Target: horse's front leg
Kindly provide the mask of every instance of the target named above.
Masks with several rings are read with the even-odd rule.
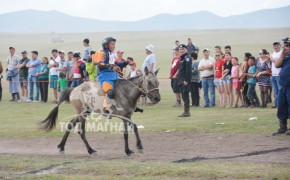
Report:
[[[143,149],[142,143],[139,135],[137,126],[135,123],[133,127],[134,128],[134,132],[136,137],[137,144],[136,145],[137,149],[141,150],[142,149]]]
[[[124,128],[124,133],[125,147],[125,153],[129,156],[133,153],[135,153],[129,149],[128,138],[128,125],[126,120],[123,120]]]

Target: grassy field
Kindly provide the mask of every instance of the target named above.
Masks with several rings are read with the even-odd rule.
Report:
[[[227,135],[244,134],[267,136],[278,127],[275,109],[267,108],[267,109],[197,108],[191,108],[191,118],[180,119],[176,117],[182,112],[182,108],[172,108],[171,105],[175,102],[169,85],[168,72],[172,55],[171,49],[176,38],[185,43],[187,38],[191,36],[193,40],[201,49],[207,47],[211,49],[216,45],[232,45],[234,55],[242,59],[244,52],[251,52],[256,56],[261,48],[271,49],[272,42],[288,36],[289,29],[264,29],[242,30],[201,30],[165,32],[118,32],[110,34],[118,39],[117,49],[125,50],[125,56],[134,56],[139,66],[145,57],[144,48],[149,42],[156,46],[156,53],[160,70],[161,91],[162,101],[154,107],[144,107],[144,114],[133,114],[133,120],[139,125],[144,125],[145,129],[140,129],[140,134],[161,133],[169,132],[176,133],[227,134]],[[135,160],[133,156],[127,159],[100,159],[87,156],[65,156],[39,155],[25,155],[9,153],[0,154],[0,179],[262,179],[290,179],[290,162],[284,163],[277,163],[217,160],[213,160],[201,162],[181,163],[175,163],[159,160],[145,161]],[[4,96],[0,106],[1,111],[0,118],[0,143],[6,139],[28,139],[32,138],[51,139],[61,139],[63,134],[58,123],[56,129],[50,133],[45,133],[37,130],[37,122],[43,119],[55,105],[50,103],[45,104],[35,103],[8,103],[10,97],[7,90],[7,81],[1,80],[4,88]],[[0,36],[0,55],[2,64],[8,55],[8,46],[14,45],[18,54],[22,50],[39,50],[40,56],[48,56],[52,48],[68,50],[83,50],[81,40],[87,37],[91,39],[93,49],[100,49],[99,42],[109,33],[69,34],[61,34],[65,39],[65,43],[55,44],[50,41],[51,34],[2,34]],[[65,104],[60,107],[59,122],[68,121],[66,118],[74,115],[71,105]],[[56,166],[58,171],[45,174],[25,173],[52,166]],[[247,121],[251,117],[258,117],[257,121]],[[89,132],[87,136],[94,136],[94,132]],[[115,123],[120,120],[111,120]],[[284,138],[279,136],[278,140]],[[82,141],[78,142],[83,146]],[[52,96],[50,91],[50,101]]]

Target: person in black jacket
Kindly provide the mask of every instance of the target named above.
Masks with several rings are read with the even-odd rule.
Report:
[[[188,56],[187,51],[187,46],[183,44],[182,43],[179,47],[179,51],[181,55],[181,59],[179,63],[178,82],[178,86],[179,84],[182,94],[182,98],[184,102],[184,110],[183,114],[182,114],[177,117],[190,117],[189,106],[189,96],[190,86],[192,74],[191,70],[192,62],[190,57]]]

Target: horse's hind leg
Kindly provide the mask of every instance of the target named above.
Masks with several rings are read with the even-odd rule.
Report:
[[[80,135],[82,139],[85,144],[89,154],[91,154],[97,152],[93,149],[92,149],[87,140],[85,134],[85,123],[86,121],[84,117],[80,116],[78,117],[81,118],[80,123],[81,121],[80,127],[81,125],[81,130],[79,131],[79,135]]]
[[[143,149],[142,143],[139,135],[137,126],[135,123],[133,127],[134,128],[134,132],[136,137],[137,143],[136,145],[137,149]]]
[[[58,146],[57,146],[60,150],[60,152],[63,152],[64,150],[65,145],[68,137],[70,133],[73,129],[78,121],[78,118],[76,117],[74,117],[70,122],[68,125],[65,133],[62,140]]]
[[[123,120],[124,128],[124,133],[125,147],[125,151],[128,156],[132,155],[131,154],[131,153],[135,153],[129,149],[128,138],[128,126],[127,121]]]

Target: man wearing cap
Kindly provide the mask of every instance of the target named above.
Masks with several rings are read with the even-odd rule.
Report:
[[[67,75],[68,87],[71,87],[72,79],[73,81],[74,64],[73,56],[73,52],[69,51],[67,55],[68,55],[68,60],[67,71]]]
[[[290,135],[290,129],[287,129],[287,121],[289,117],[290,113],[290,62],[290,38],[285,38],[284,40],[283,38],[284,44],[283,51],[278,59],[275,63],[275,67],[277,68],[281,68],[280,73],[280,81],[281,89],[279,90],[278,97],[278,107],[277,116],[279,120],[280,127],[277,131],[272,134],[276,135],[285,133],[286,135]]]
[[[41,61],[38,57],[38,52],[36,51],[32,51],[32,59],[27,63],[26,67],[29,68],[28,71],[28,76],[29,86],[30,96],[28,102],[38,102],[39,100],[39,83],[38,85],[37,80],[38,82],[36,74],[41,65]],[[34,96],[34,86],[35,88],[35,99]]]
[[[81,60],[80,55],[79,53],[75,53],[73,54],[74,62],[73,80],[71,84],[71,87],[76,87],[83,83],[83,80],[82,76],[81,67],[83,63],[82,58]]]
[[[59,66],[58,70],[60,74],[62,71],[65,75],[67,74],[68,62],[65,58],[65,52],[64,50],[60,50],[59,53],[60,60],[59,62]]]
[[[275,42],[274,41],[273,46],[274,51],[272,55],[270,55],[270,59],[272,62],[271,70],[272,72],[271,80],[272,88],[274,92],[274,105],[271,107],[275,108],[277,107],[278,93],[281,88],[280,83],[280,76],[279,78],[280,70],[282,69],[275,67],[275,63],[279,58],[280,57],[282,52],[281,47],[281,46],[280,42]]]
[[[153,75],[156,69],[156,58],[154,52],[155,47],[151,44],[149,44],[149,45],[145,47],[146,52],[147,56],[144,61],[142,67],[142,72],[144,72],[146,66],[148,68],[149,72],[153,73]]]
[[[53,90],[55,100],[52,102],[57,103],[57,94],[58,78],[59,72],[58,70],[59,64],[61,60],[58,54],[58,50],[56,49],[51,50],[52,56],[49,62],[49,66],[48,66],[50,70],[49,69],[50,75],[50,88],[54,89]]]
[[[7,80],[9,80],[9,92],[11,93],[12,97],[11,102],[16,102],[14,101],[20,100],[19,91],[20,93],[19,86],[19,79],[18,70],[17,66],[20,60],[20,57],[17,55],[15,55],[15,49],[14,47],[10,47],[9,49],[10,51],[10,55],[7,60],[8,67],[7,76]]]
[[[203,86],[205,105],[202,107],[206,107],[215,106],[215,96],[214,77],[214,65],[215,63],[214,58],[210,57],[210,53],[209,49],[205,48],[203,51],[204,58],[202,59],[201,60],[198,66],[198,70],[200,71],[200,76],[202,80],[202,88]],[[208,91],[210,91],[211,100],[208,96]]]
[[[117,67],[117,71],[118,75],[122,78],[125,78],[126,76],[126,68],[128,64],[128,62],[126,62],[123,58],[124,51],[118,50],[117,53],[117,57],[116,64],[118,68]]]
[[[181,107],[181,93],[180,88],[178,84],[178,75],[179,63],[181,59],[181,55],[179,51],[179,46],[175,48],[174,54],[175,54],[171,64],[170,74],[169,78],[171,79],[171,87],[175,95],[176,101],[173,107]]]
[[[187,50],[187,46],[183,44],[182,43],[179,47],[179,52],[181,56],[181,59],[179,63],[178,76],[178,84],[180,87],[184,104],[184,112],[180,115],[177,117],[190,117],[189,102],[189,96],[190,86],[192,74],[191,68],[192,66],[192,62],[191,58],[188,57]]]
[[[30,61],[27,56],[27,51],[22,51],[22,58],[19,62],[18,66],[19,72],[19,77],[21,90],[21,94],[22,96],[20,101],[27,101],[28,97],[28,87],[27,89],[28,83],[28,68],[26,66],[29,61]]]

